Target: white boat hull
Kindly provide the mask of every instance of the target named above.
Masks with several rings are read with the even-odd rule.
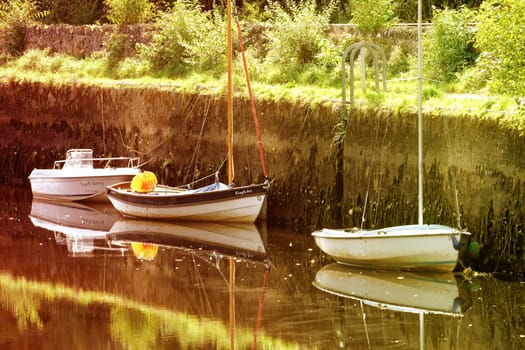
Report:
[[[312,233],[319,248],[325,253],[340,263],[352,265],[392,269],[435,270],[446,271],[453,271],[458,261],[460,235],[469,234],[443,225],[408,225],[376,230],[346,230],[324,229]]]
[[[254,223],[261,212],[266,196],[266,188],[264,184],[239,187],[230,187],[224,189],[198,193],[190,191],[178,191],[165,186],[157,186],[154,191],[146,193],[139,193],[131,191],[128,184],[117,184],[108,188],[108,198],[116,209],[124,215],[140,218],[168,220],[220,222],[237,222]]]
[[[142,171],[138,168],[98,168],[94,169],[37,169],[33,170],[29,177],[34,198],[38,198],[68,201],[93,200],[107,200],[106,193],[106,187],[120,182],[129,181],[137,174]]]

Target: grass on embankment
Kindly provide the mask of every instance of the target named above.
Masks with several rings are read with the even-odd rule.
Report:
[[[115,73],[108,74],[104,58],[77,59],[63,55],[49,55],[44,51],[27,51],[18,59],[5,62],[0,68],[0,80],[31,81],[58,85],[77,84],[146,88],[175,89],[183,93],[195,93],[224,94],[226,82],[225,74],[217,77],[211,74],[189,74],[181,78],[169,79],[145,74],[140,62],[129,62],[127,66],[134,70],[122,73],[126,78],[114,78]],[[515,99],[505,96],[490,95],[484,91],[478,91],[474,93],[454,93],[457,89],[454,84],[442,85],[430,82],[424,82],[423,93],[423,110],[427,113],[497,119],[503,127],[513,129],[521,133],[525,132],[525,118],[519,112]],[[370,108],[387,109],[400,112],[417,110],[417,79],[412,71],[403,77],[387,80],[387,91],[375,93],[375,82],[370,78],[367,82],[367,91],[362,91],[359,76],[354,83],[355,105],[359,108]],[[256,100],[283,100],[309,104],[314,107],[320,104],[341,102],[342,90],[341,84],[334,86],[302,85],[297,83],[279,84],[268,84],[252,80],[251,84]],[[236,93],[248,95],[241,66],[236,71],[235,85],[239,86]],[[350,97],[350,84],[347,80],[346,95],[348,101]],[[381,80],[379,85],[381,89],[383,85]]]

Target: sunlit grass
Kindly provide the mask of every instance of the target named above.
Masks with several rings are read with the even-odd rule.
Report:
[[[167,78],[160,73],[152,74],[146,64],[134,58],[127,58],[114,70],[108,72],[103,55],[82,59],[76,59],[68,55],[51,54],[46,50],[32,50],[15,60],[9,61],[0,66],[0,76],[2,80],[31,81],[62,85],[74,83],[117,86],[153,87],[163,89],[171,89],[184,93],[197,93],[215,95],[224,95],[226,88],[226,75],[212,72],[190,73],[178,78]],[[425,81],[423,91],[423,106],[425,112],[452,115],[463,115],[486,118],[496,118],[508,127],[522,129],[522,122],[518,112],[518,107],[514,99],[509,97],[489,95],[486,91],[462,92],[454,84]],[[340,103],[342,98],[342,86],[334,83],[334,72],[325,73],[327,82],[317,84],[308,82],[323,80],[322,72],[316,70],[312,72],[302,72],[297,80],[307,82],[268,83],[263,80],[272,81],[272,77],[265,77],[258,70],[250,82],[255,96],[259,100],[285,101],[308,104],[314,106],[328,102]],[[365,92],[361,89],[360,75],[356,74],[354,85],[354,104],[360,108],[384,108],[399,112],[417,112],[417,79],[412,71],[387,81],[387,90],[382,92],[383,82],[379,81],[380,91],[375,92],[375,82],[370,73],[367,79]],[[248,96],[243,69],[235,66],[236,96]],[[350,81],[346,81],[346,101],[350,100]],[[277,74],[275,69],[272,74]]]

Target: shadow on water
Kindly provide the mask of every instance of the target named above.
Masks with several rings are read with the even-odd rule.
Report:
[[[182,224],[124,219],[108,205],[58,203],[33,200],[27,188],[0,188],[0,248],[2,252],[0,263],[0,348],[13,349],[32,348],[165,349],[368,349],[372,348],[443,349],[519,349],[525,346],[525,283],[501,281],[485,275],[458,276],[450,274],[424,275],[411,273],[359,270],[333,263],[318,250],[311,237],[295,234],[289,230],[265,225]]]

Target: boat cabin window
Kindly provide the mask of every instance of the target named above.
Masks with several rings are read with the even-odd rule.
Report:
[[[76,149],[72,150],[68,150],[66,156],[66,160],[64,166],[64,168],[68,169],[73,168],[93,168],[93,161],[92,150],[88,149]]]

